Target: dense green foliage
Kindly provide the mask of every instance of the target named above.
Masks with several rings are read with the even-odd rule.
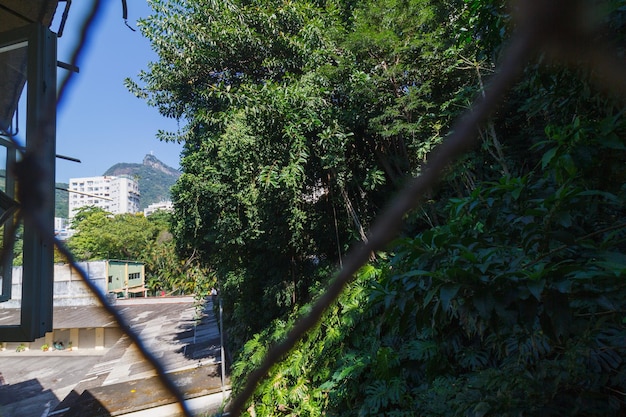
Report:
[[[432,190],[426,206],[409,216],[402,236],[368,265],[318,324],[270,374],[254,395],[249,413],[262,416],[376,415],[409,416],[624,415],[626,384],[625,302],[626,244],[626,123],[623,100],[596,90],[588,71],[543,64],[541,57],[526,67],[521,82],[507,97],[506,105],[480,130],[481,146],[448,170],[439,190]],[[174,231],[181,253],[193,253],[216,270],[224,298],[231,346],[238,349],[233,378],[236,389],[265,353],[270,342],[282,339],[296,317],[307,312],[307,297],[321,290],[349,244],[365,238],[364,230],[409,174],[419,174],[420,164],[479,90],[496,64],[512,24],[501,2],[484,0],[449,1],[409,0],[312,1],[236,0],[216,2],[154,0],[155,15],[143,22],[143,30],[161,59],[140,76],[143,85],[128,81],[129,88],[168,115],[189,121],[182,134],[162,134],[162,139],[185,140],[181,177],[174,190],[176,210]],[[616,43],[620,55],[626,50],[626,3],[622,0],[606,4],[608,30],[597,32],[601,41]]]
[[[76,232],[67,243],[75,258],[80,261],[107,259],[130,260],[144,262],[146,271],[146,286],[153,295],[162,291],[171,294],[191,294],[206,295],[214,282],[214,278],[206,268],[201,268],[193,257],[186,259],[180,259],[176,252],[172,234],[169,232],[171,214],[159,211],[147,218],[140,214],[124,214],[112,215],[99,208],[87,207],[79,211],[74,217],[72,227]]]
[[[69,184],[65,183],[56,183],[55,186],[62,189],[55,189],[55,217],[63,218],[67,218],[69,214],[69,196],[67,191],[64,191],[69,188]]]
[[[455,2],[436,4],[421,1],[376,6],[375,1],[358,7],[340,2],[199,2],[153,1],[157,14],[142,23],[143,33],[150,38],[161,60],[140,76],[145,86],[128,81],[129,88],[168,115],[189,121],[182,134],[162,134],[161,138],[186,142],[181,165],[184,172],[173,191],[176,209],[174,233],[183,253],[197,252],[203,261],[215,268],[221,280],[231,339],[236,347],[277,317],[283,315],[308,299],[308,289],[338,264],[350,243],[363,239],[370,221],[409,174],[417,172],[428,151],[439,142],[452,117],[450,109],[465,106],[465,97],[456,93],[475,81],[463,77],[455,56],[445,51],[457,44],[450,36],[449,16],[457,6]]]
[[[623,187],[617,195],[598,190],[585,190],[572,180],[558,187],[548,179],[526,177],[481,184],[470,196],[449,201],[450,222],[396,243],[394,256],[377,269],[370,265],[318,325],[270,375],[254,398],[257,415],[320,415],[326,409],[332,415],[415,415],[426,416],[483,415],[602,416],[624,414],[623,392],[626,385],[624,306],[626,301],[626,287],[623,278],[626,267],[626,215],[623,210],[626,197]],[[253,368],[267,349],[268,341],[283,338],[288,325],[281,321],[248,343],[235,369],[235,381]]]

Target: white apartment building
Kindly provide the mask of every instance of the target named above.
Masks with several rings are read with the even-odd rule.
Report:
[[[135,213],[139,211],[139,201],[140,195],[138,182],[129,176],[122,175],[120,176],[107,176],[76,178],[70,178],[69,185],[69,218],[72,219],[80,207],[93,206],[101,208],[113,214],[131,213]]]
[[[69,220],[66,218],[55,217],[54,220],[54,228],[55,232],[66,229],[69,227]]]
[[[174,211],[173,210],[173,205],[172,201],[163,201],[155,203],[149,205],[148,207],[144,209],[144,217],[148,217],[154,213],[159,210],[170,212]]]
[[[56,238],[62,241],[66,241],[75,233],[70,227],[70,222],[68,218],[64,218],[54,217],[54,233]]]

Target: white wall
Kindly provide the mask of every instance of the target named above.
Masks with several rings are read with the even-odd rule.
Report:
[[[85,284],[79,274],[71,269],[68,265],[58,264],[54,266],[54,285],[53,306],[68,306],[97,305],[98,301]],[[91,280],[102,293],[106,293],[107,275],[107,261],[79,262],[80,267],[87,273]],[[22,267],[14,267],[12,271],[12,296],[11,300],[0,304],[0,308],[19,308],[22,295]]]

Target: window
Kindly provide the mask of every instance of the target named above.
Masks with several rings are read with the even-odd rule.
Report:
[[[49,121],[56,119],[56,35],[40,24],[32,24],[0,33],[0,72],[2,76],[0,123],[4,131],[10,124],[21,97],[26,97],[25,148],[34,158],[34,164],[47,172],[54,172],[56,139],[54,126],[50,127]],[[33,210],[40,223],[36,227],[33,222],[23,222],[23,247],[22,292],[19,324],[0,324],[0,341],[31,341],[52,330],[53,258],[53,247],[42,236],[40,230],[54,230],[54,212],[44,208]],[[42,175],[38,184],[45,201],[54,201],[54,175]],[[10,273],[13,260],[8,256],[0,266],[5,283],[11,284]],[[11,300],[11,293],[3,290],[1,302]],[[13,199],[12,193],[5,193],[6,202]],[[4,181],[14,181],[12,174]],[[3,240],[9,236],[3,232]]]
[[[136,280],[141,278],[141,274],[139,273],[129,273],[128,277],[130,281],[131,280]]]

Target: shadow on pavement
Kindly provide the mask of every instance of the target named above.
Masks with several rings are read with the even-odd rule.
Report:
[[[51,390],[45,389],[37,379],[31,379],[20,383],[0,385],[0,415],[4,416],[21,417],[40,416],[56,406],[60,402]]]

